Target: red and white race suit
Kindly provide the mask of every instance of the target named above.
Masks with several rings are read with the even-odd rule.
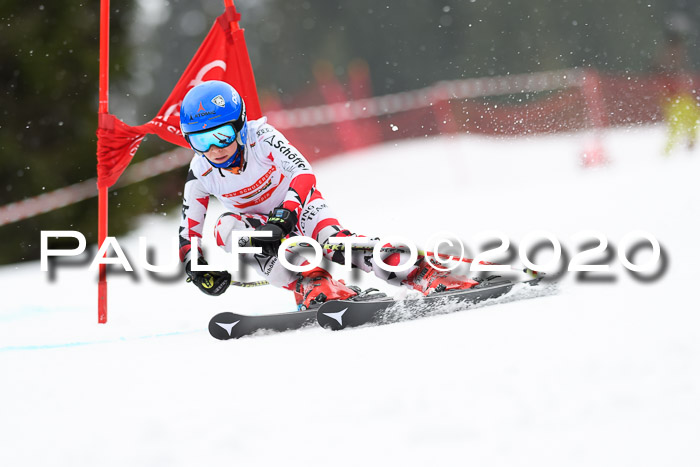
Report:
[[[296,213],[298,221],[292,234],[308,236],[323,244],[332,236],[340,237],[354,235],[342,227],[316,187],[316,179],[309,163],[295,147],[264,118],[248,121],[248,141],[245,148],[246,167],[239,173],[213,167],[204,156],[195,155],[191,161],[183,195],[182,219],[180,229],[180,257],[183,262],[191,260],[191,237],[202,238],[202,230],[211,195],[215,196],[223,205],[228,212],[221,216],[216,223],[214,233],[217,245],[230,252],[232,241],[239,241],[231,238],[231,231],[251,230],[266,222],[268,214],[275,208],[281,206]],[[258,254],[241,254],[241,260],[252,267],[274,286],[291,287],[297,279],[297,273],[287,270],[276,258]],[[390,273],[375,265],[371,252],[354,249],[351,260],[352,265],[367,272],[373,271],[378,277],[397,285],[416,270],[415,266],[398,274]],[[388,264],[397,265],[407,258],[409,254],[387,253],[381,257]],[[344,254],[339,251],[324,250],[324,255],[334,262],[345,264]],[[300,255],[291,252],[286,256],[291,263],[300,265],[306,260]]]

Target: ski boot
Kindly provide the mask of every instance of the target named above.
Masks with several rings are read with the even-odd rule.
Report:
[[[335,281],[330,274],[319,266],[307,272],[299,273],[299,279],[294,283],[290,284],[290,288],[293,288],[297,305],[300,310],[308,309],[330,300],[344,300],[358,295],[359,289],[346,286],[343,280]]]
[[[418,264],[418,267],[413,271],[409,275],[401,284],[417,290],[425,295],[447,291],[466,289],[472,288],[480,283],[463,276],[453,275],[451,271],[444,271],[432,267],[430,263],[435,264],[439,267],[443,267],[432,260],[424,257]]]

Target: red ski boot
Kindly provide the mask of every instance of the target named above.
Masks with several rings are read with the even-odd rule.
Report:
[[[451,290],[468,289],[478,284],[478,282],[463,276],[453,275],[451,271],[443,271],[430,266],[428,258],[424,258],[418,265],[417,269],[410,274],[407,279],[401,283],[419,291],[425,295],[435,292],[441,292]]]
[[[338,281],[334,280],[328,272],[321,268],[317,267],[307,272],[300,273],[300,277],[295,283],[291,284],[295,293],[295,298],[300,309],[307,309],[314,305],[330,300],[343,300],[355,296],[358,292],[346,286],[342,280]]]

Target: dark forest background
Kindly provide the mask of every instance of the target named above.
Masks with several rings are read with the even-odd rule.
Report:
[[[329,61],[342,82],[350,64],[359,58],[368,64],[375,95],[419,88],[441,80],[531,72],[577,67],[594,67],[607,72],[640,73],[649,71],[658,57],[669,29],[681,28],[688,47],[691,68],[699,68],[698,34],[700,2],[685,0],[379,0],[237,0],[236,5],[240,13],[260,93],[275,95],[286,105],[314,85],[314,66]],[[94,177],[98,87],[99,1],[69,0],[58,2],[4,0],[0,6],[0,206]],[[129,124],[143,124],[156,114],[216,17],[223,11],[223,0],[111,0],[110,111]],[[97,202],[95,198],[33,218],[1,227],[0,263],[17,262],[38,257],[39,230],[79,230],[93,243],[97,235]],[[179,205],[185,168],[146,181],[114,189],[110,195],[110,235],[120,235],[134,227],[139,215],[146,213],[169,213]],[[152,136],[135,155],[139,161],[173,147]]]

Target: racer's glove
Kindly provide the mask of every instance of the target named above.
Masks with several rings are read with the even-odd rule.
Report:
[[[187,282],[192,282],[203,292],[209,295],[216,296],[223,294],[231,284],[231,276],[229,272],[225,271],[191,271],[191,261],[188,261],[184,267],[188,277]],[[208,263],[201,256],[198,260],[198,265],[207,265]]]
[[[295,212],[281,207],[275,209],[269,214],[268,222],[254,229],[259,232],[264,231],[273,233],[267,237],[253,237],[251,242],[253,246],[257,246],[262,248],[263,254],[271,256],[276,256],[280,245],[282,241],[294,228],[297,222],[297,216]]]

